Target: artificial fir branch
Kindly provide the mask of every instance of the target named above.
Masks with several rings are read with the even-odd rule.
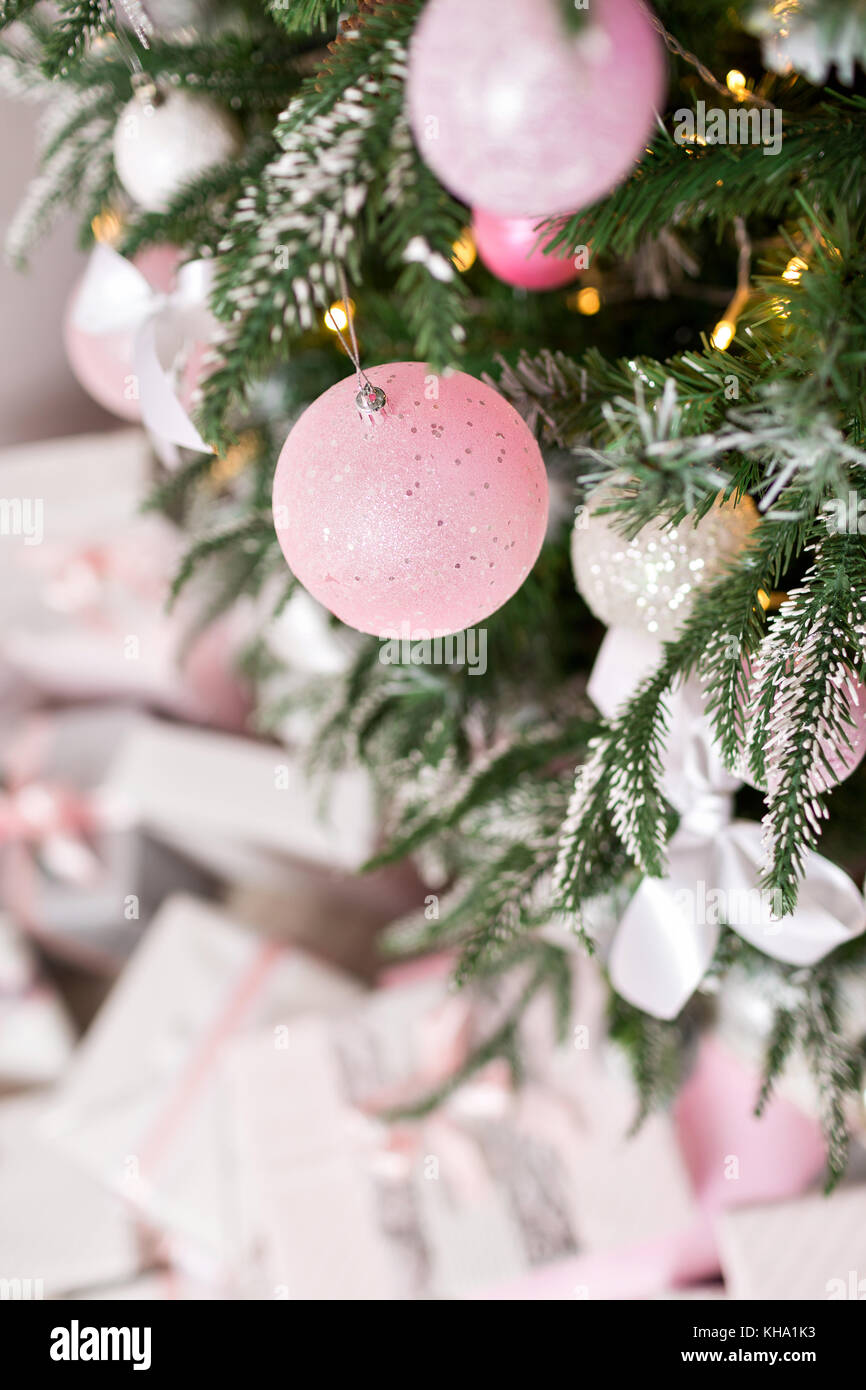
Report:
[[[102,0],[58,0],[58,15],[46,42],[43,66],[46,75],[52,78],[68,75],[76,60],[80,59],[93,39],[106,33],[109,27],[110,12]]]
[[[726,696],[710,696],[709,709],[725,749],[730,750],[737,726],[731,703],[738,687],[731,679],[733,668],[741,665],[743,652],[753,648],[757,637],[758,589],[772,589],[792,541],[789,527],[766,519],[753,535],[752,542],[719,580],[697,595],[694,608],[675,640],[665,643],[660,666],[643,681],[597,739],[588,762],[578,770],[573,797],[563,829],[556,871],[556,894],[563,910],[578,911],[581,900],[592,890],[598,847],[612,832],[643,872],[659,877],[663,872],[663,850],[672,822],[660,786],[668,719],[664,698],[675,682],[697,669],[717,691],[722,679]]]
[[[754,1112],[760,1116],[764,1111],[773,1093],[774,1087],[796,1045],[798,1036],[798,1023],[794,1010],[782,1004],[776,1010],[766,1048],[763,1076]]]
[[[0,31],[24,17],[38,4],[40,0],[0,0]]]
[[[622,1047],[630,1059],[638,1096],[638,1108],[631,1126],[633,1133],[639,1128],[651,1112],[667,1105],[676,1093],[684,1071],[684,1031],[681,1021],[667,1022],[653,1018],[637,1009],[618,996],[612,995],[609,1009],[610,1037]]]
[[[266,163],[273,156],[273,148],[268,141],[253,142],[247,148],[242,157],[207,171],[184,186],[162,212],[139,214],[124,231],[121,252],[131,258],[143,248],[157,243],[179,245],[188,249],[191,255],[210,252],[226,230],[232,207],[248,182],[259,177]]]
[[[815,1081],[823,1131],[827,1146],[827,1179],[824,1190],[831,1192],[845,1171],[850,1141],[845,1112],[845,1097],[858,1094],[861,1075],[861,1062],[855,1051],[843,1041],[840,1033],[835,984],[827,974],[819,970],[814,973],[804,1007],[804,1031],[803,1038],[805,1055]]]
[[[261,557],[266,550],[273,550],[277,544],[270,515],[252,516],[196,542],[186,553],[171,586],[171,601],[175,601],[196,572],[203,561],[212,558],[221,551],[251,550]]]
[[[769,785],[764,823],[767,860],[763,882],[770,891],[779,891],[786,910],[793,910],[807,851],[815,847],[827,812],[827,795],[836,780],[827,750],[850,748],[851,700],[856,698],[850,675],[866,664],[866,609],[862,598],[866,587],[866,547],[860,534],[828,535],[817,545],[814,564],[801,587],[789,594],[760,653],[755,672],[757,714],[751,738],[753,770]]]
[[[557,226],[550,248],[591,243],[594,256],[631,254],[645,236],[663,225],[695,230],[708,221],[729,225],[735,215],[783,218],[791,209],[795,191],[802,188],[813,207],[835,202],[855,202],[866,172],[866,100],[857,97],[841,111],[837,105],[823,104],[814,111],[786,121],[779,155],[765,158],[761,144],[693,145],[676,143],[667,131],[658,132],[638,170],[602,202]]]
[[[504,747],[477,761],[447,795],[444,804],[437,806],[435,813],[410,826],[370,863],[371,868],[403,858],[428,838],[434,829],[438,832],[455,828],[464,817],[501,797],[529,773],[539,773],[556,759],[573,756],[576,749],[584,748],[595,726],[591,721],[576,719],[550,729],[540,729],[529,736],[507,741]]]
[[[457,206],[430,175],[410,140],[403,107],[405,42],[417,14],[418,0],[378,6],[351,41],[341,43],[326,65],[289,106],[275,129],[281,153],[239,201],[233,223],[223,241],[214,307],[227,326],[219,341],[220,364],[207,383],[202,419],[207,436],[219,439],[228,405],[241,398],[253,374],[274,360],[289,337],[310,329],[339,289],[337,266],[345,266],[350,284],[361,279],[361,254],[378,228],[378,245],[394,270],[403,269],[400,285],[407,296],[409,319],[415,326],[419,354],[441,367],[452,358],[459,333],[461,288],[450,262],[450,247],[463,220]]]
[[[520,1052],[518,1038],[521,1020],[540,991],[546,987],[551,989],[560,1033],[567,1014],[563,1006],[563,997],[570,978],[564,951],[544,943],[536,943],[533,950],[534,966],[515,1003],[489,1037],[474,1046],[466,1060],[442,1083],[416,1099],[381,1112],[380,1118],[387,1122],[421,1119],[436,1109],[473,1076],[496,1059],[505,1059],[514,1074],[520,1067]]]
[[[290,33],[311,32],[317,29],[326,30],[333,25],[338,15],[346,8],[344,0],[267,0],[266,8],[275,23]]]
[[[7,231],[5,249],[10,260],[19,267],[24,266],[36,242],[48,231],[65,207],[91,200],[94,189],[102,190],[110,176],[112,165],[110,148],[113,131],[113,113],[105,102],[103,93],[98,88],[89,93],[68,92],[52,114],[54,123],[60,117],[69,136],[54,147],[52,156],[46,160],[39,176],[32,182]]]

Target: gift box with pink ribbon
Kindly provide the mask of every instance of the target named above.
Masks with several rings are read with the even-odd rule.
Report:
[[[279,1049],[267,1035],[240,1037],[225,1054],[236,1119],[239,1176],[250,1226],[258,1231],[266,1296],[311,1299],[461,1298],[518,1300],[647,1298],[719,1277],[723,1267],[717,1226],[723,1213],[792,1197],[810,1187],[824,1167],[823,1143],[818,1125],[783,1097],[773,1101],[760,1122],[753,1113],[757,1076],[716,1042],[706,1043],[674,1113],[652,1115],[632,1134],[637,1101],[622,1059],[605,1040],[601,983],[594,966],[578,969],[574,1009],[580,1044],[551,1049],[546,1005],[535,1006],[525,1022],[527,1075],[514,1087],[502,1062],[492,1062],[452,1089],[447,1081],[496,1025],[497,1007],[447,991],[447,962],[390,974],[379,991],[336,1020],[306,1018],[291,1024]],[[442,1103],[419,1115],[416,1101],[439,1090]]]
[[[248,738],[164,722],[119,707],[83,706],[16,719],[9,725],[0,759],[0,880],[7,909],[18,925],[51,946],[101,969],[126,955],[157,904],[173,890],[203,891],[215,877],[278,887],[285,883],[289,861],[312,862],[334,870],[355,870],[372,851],[377,827],[368,780],[360,770],[338,774],[328,799],[308,782],[298,757],[279,747]]]
[[[520,1285],[537,1272],[630,1241],[661,1239],[668,1228],[687,1229],[699,1216],[668,1120],[655,1116],[634,1140],[626,1140],[632,1096],[622,1076],[593,1081],[594,1061],[572,1048],[562,1050],[556,1067],[546,1070],[549,1022],[545,1005],[528,1018],[530,1070],[520,1086],[513,1086],[507,1064],[495,1059],[452,1090],[448,1080],[496,1024],[501,1005],[450,993],[441,963],[421,972],[399,973],[355,1009],[335,1020],[303,1019],[289,1026],[283,1048],[274,1049],[267,1035],[241,1037],[226,1054],[237,1125],[240,1176],[252,1224],[257,1226],[271,1295],[305,1299],[390,1299],[482,1297],[505,1280]],[[441,1103],[422,1116],[414,1112],[417,1101],[443,1087]]]
[[[151,488],[153,460],[146,436],[137,429],[15,447],[0,454],[5,496],[20,507],[20,533],[7,536],[0,550],[0,665],[39,690],[66,700],[126,698],[187,719],[235,729],[242,726],[250,710],[250,694],[237,672],[238,653],[249,634],[249,617],[240,605],[194,637],[192,608],[182,602],[172,613],[166,608],[170,587],[188,541],[164,516],[141,513],[141,502]]]
[[[25,936],[16,929],[10,918],[0,915],[0,1091],[32,1085],[43,1085],[57,1079],[70,1059],[75,1035],[70,1019],[59,996],[39,967],[35,954]]]
[[[14,720],[6,729],[0,757],[0,892],[11,921],[47,949],[101,973],[114,971],[132,947],[164,894],[182,889],[201,890],[211,879],[168,845],[144,833],[132,799],[114,774],[124,750],[140,736],[147,721],[120,706],[71,708],[55,714],[30,714]]]
[[[65,1153],[127,1202],[161,1239],[161,1254],[189,1274],[236,1296],[246,1292],[255,1267],[255,1247],[249,1237],[235,1177],[235,1154],[219,1061],[230,1039],[249,1029],[265,1029],[272,1049],[277,1049],[295,1014],[313,1009],[321,1014],[348,1006],[360,988],[335,969],[297,949],[253,931],[203,901],[181,896],[167,901],[88,1032],[54,1101],[44,1130]]]

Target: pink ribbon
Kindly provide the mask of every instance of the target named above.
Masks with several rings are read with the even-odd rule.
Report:
[[[17,922],[35,935],[42,935],[35,911],[39,867],[68,883],[78,885],[90,881],[99,872],[100,862],[91,841],[104,823],[102,811],[94,799],[70,787],[39,777],[50,737],[50,720],[35,718],[27,722],[6,755],[6,786],[0,793],[0,848],[3,852],[0,873],[4,898]]]

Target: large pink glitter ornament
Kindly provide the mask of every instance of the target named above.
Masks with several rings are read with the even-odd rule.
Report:
[[[555,215],[583,207],[612,190],[643,152],[664,94],[664,56],[660,40],[642,0],[594,0],[576,33],[566,28],[558,0],[429,0],[417,25],[410,48],[407,93],[411,125],[420,152],[441,181],[468,204],[505,216]]]
[[[63,330],[66,353],[72,372],[85,391],[106,410],[124,419],[137,422],[141,420],[141,406],[133,361],[134,332],[88,333],[75,323],[76,303],[81,284],[80,280],[72,292],[66,311]],[[174,287],[177,268],[182,254],[178,248],[168,245],[159,245],[144,250],[134,257],[133,263],[152,287],[162,294],[168,294]]]
[[[382,409],[358,410],[358,382],[354,374],[329,389],[304,412],[290,433],[278,460],[273,493],[275,527],[287,562],[301,583],[343,622],[362,631],[384,637],[432,637],[462,630],[488,617],[518,590],[537,558],[547,526],[548,492],[545,468],[535,438],[513,407],[497,391],[461,371],[439,377],[423,363],[397,362],[369,369],[367,379],[386,396]]]
[[[559,288],[573,282],[581,271],[569,249],[546,253],[544,247],[551,239],[551,233],[539,244],[538,217],[523,218],[503,217],[475,208],[472,217],[472,232],[480,258],[490,271],[505,283],[521,288],[537,291]]]

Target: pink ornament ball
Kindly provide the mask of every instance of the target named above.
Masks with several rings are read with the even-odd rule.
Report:
[[[69,300],[63,330],[66,353],[72,372],[83,389],[103,408],[125,420],[136,422],[141,420],[140,403],[131,380],[134,374],[133,357],[133,335],[128,333],[90,334],[75,325],[74,314],[78,289],[77,285]],[[158,245],[143,250],[133,258],[133,263],[153,288],[159,292],[167,294],[174,288],[176,273],[182,254],[178,248],[168,245]]]
[[[626,176],[646,145],[664,95],[665,61],[662,45],[642,0],[593,0],[577,32],[566,28],[559,0],[428,0],[410,45],[407,91],[410,122],[420,152],[438,178],[463,201],[504,217],[555,215],[586,206],[609,191]]]
[[[544,463],[532,433],[514,408],[496,390],[463,372],[437,376],[423,363],[397,362],[369,369],[368,380],[386,394],[382,410],[362,415],[355,403],[359,385],[354,375],[336,384],[309,406],[292,429],[279,457],[273,490],[274,518],[280,544],[290,568],[309,592],[348,626],[382,637],[433,637],[459,631],[488,617],[518,590],[538,557],[547,525],[548,491]]]
[[[546,253],[544,248],[552,238],[553,233],[540,243],[538,228],[541,219],[536,217],[524,218],[504,217],[475,208],[472,218],[472,232],[480,258],[490,271],[506,284],[534,291],[556,289],[573,282],[579,275],[573,256],[568,250]]]

